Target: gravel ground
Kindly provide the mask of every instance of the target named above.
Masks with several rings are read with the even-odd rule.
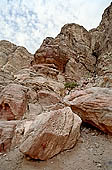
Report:
[[[81,135],[76,145],[73,149],[66,151],[63,152],[57,155],[51,159],[47,161],[41,161],[29,160],[28,158],[24,157],[22,153],[19,152],[18,148],[15,149],[6,154],[0,156],[0,170],[112,170],[112,136],[107,135],[94,128],[87,125],[83,124],[81,128]]]

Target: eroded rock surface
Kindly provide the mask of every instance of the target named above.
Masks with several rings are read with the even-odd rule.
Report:
[[[0,152],[5,152],[10,150],[10,148],[13,136],[14,136],[14,132],[16,125],[16,121],[0,121]]]
[[[24,141],[20,148],[23,153],[33,158],[38,159],[45,160],[66,149],[69,149],[74,146],[78,137],[80,132],[79,129],[81,122],[80,118],[71,112],[70,108],[65,108],[66,104],[70,106],[74,112],[78,114],[83,120],[95,126],[105,132],[112,134],[112,76],[112,3],[104,12],[100,25],[96,28],[88,31],[82,26],[73,23],[64,25],[58,35],[54,38],[49,37],[45,39],[40,47],[36,52],[34,56],[27,51],[24,47],[17,46],[10,42],[4,40],[0,41],[0,122],[1,126],[0,133],[1,140],[0,147],[1,151],[6,151],[12,147],[19,146],[23,140]],[[75,84],[76,86],[72,88],[66,88],[66,82],[70,85]],[[17,125],[11,121],[17,119],[18,121]],[[10,139],[8,138],[8,134],[6,131],[6,127],[8,131]]]
[[[82,26],[73,23],[64,25],[59,33],[56,38],[53,38],[49,37],[45,39],[40,47],[36,52],[34,56],[34,60],[32,61],[32,65],[45,64],[54,64],[58,70],[59,70],[67,75],[66,79],[71,81],[76,80],[76,81],[80,81],[82,77],[86,78],[98,75],[98,76],[107,75],[107,76],[111,75],[112,71],[112,66],[111,68],[112,62],[112,40],[111,36],[112,32],[112,4],[106,9],[105,9],[100,25],[95,29],[88,31]]]
[[[85,75],[83,74],[88,74],[88,72],[93,72],[94,68],[95,61],[95,57],[91,55],[91,38],[89,32],[83,27],[76,24],[67,24],[63,27],[62,28],[60,34],[54,39],[49,37],[44,40],[40,48],[40,49],[37,50],[34,56],[34,61],[33,59],[32,65],[39,64],[54,64],[58,70],[67,74],[67,76],[75,79],[78,80],[81,78],[79,77]]]
[[[24,114],[26,110],[26,100],[27,102],[26,93],[27,89],[24,86],[15,84],[11,84],[7,86],[6,86],[2,91],[0,95],[0,119],[6,120],[10,120],[21,119]]]
[[[68,149],[72,148],[76,143],[76,140],[79,138],[80,134],[80,126],[82,121],[81,120],[77,115],[75,115],[69,107],[65,107],[64,109],[60,109],[58,110],[45,113],[42,114],[38,116],[31,126],[29,130],[26,135],[25,139],[21,145],[20,147],[20,151],[34,159],[46,160],[52,157],[62,151]]]
[[[71,95],[66,96],[64,100],[66,104],[70,106],[73,111],[74,112],[78,114],[82,119],[83,121],[91,124],[96,127],[105,132],[110,133],[112,134],[112,89],[106,88],[102,88],[94,87],[92,88],[80,91],[76,91],[76,92],[69,94]]]
[[[112,2],[109,7],[105,9],[105,10],[102,16],[102,19],[98,27],[95,29],[90,30],[91,38],[92,36],[91,43],[92,49],[94,54],[97,58],[96,73],[99,75],[106,75],[108,76],[112,74],[112,35],[111,37],[112,33]]]
[[[14,44],[8,41],[3,40],[1,41],[0,42],[0,68],[4,71],[8,71],[10,73],[14,73],[18,71],[24,67],[29,67],[30,65],[31,60],[33,59],[33,55],[28,52],[24,47],[17,46]]]

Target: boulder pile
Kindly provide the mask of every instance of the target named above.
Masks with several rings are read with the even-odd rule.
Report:
[[[104,12],[101,22],[97,28],[87,31],[84,27],[77,24],[67,24],[63,26],[60,33],[55,38],[47,37],[34,55],[30,54],[24,47],[17,46],[10,42],[4,40],[0,41],[0,152],[6,152],[17,147],[24,154],[34,159],[46,160],[51,158],[62,151],[70,149],[76,145],[76,143],[80,136],[80,128],[82,121],[86,122],[96,127],[105,133],[112,135],[112,35],[112,3]]]

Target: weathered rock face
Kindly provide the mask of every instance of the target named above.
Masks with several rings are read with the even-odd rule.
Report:
[[[2,91],[0,95],[0,119],[7,120],[21,119],[21,118],[25,112],[26,110],[26,100],[27,102],[26,95],[26,90],[27,90],[24,86],[15,84],[11,84],[7,86],[2,90]]]
[[[1,92],[3,88],[7,85],[11,83],[13,83],[14,79],[14,76],[7,72],[0,70],[0,92]]]
[[[101,23],[100,24],[96,29],[93,29],[88,32],[85,28],[76,24],[67,24],[62,27],[61,31],[55,39],[49,37],[45,39],[40,47],[36,52],[34,56],[34,60],[32,61],[32,65],[39,64],[54,64],[57,68],[59,70],[63,72],[64,72],[67,77],[66,79],[69,80],[75,80],[80,81],[81,77],[87,78],[89,74],[89,76],[98,75],[98,76],[105,75],[105,73],[108,77],[112,72],[112,40],[111,36],[112,32],[112,3],[104,12]]]
[[[54,64],[57,68],[59,70],[63,72],[72,78],[76,79],[80,79],[80,76],[83,76],[83,74],[88,74],[88,72],[94,72],[94,65],[96,61],[95,57],[91,55],[91,38],[89,32],[83,27],[76,24],[66,24],[61,30],[60,34],[54,39],[52,38],[46,38],[41,46],[39,50],[37,50],[34,56],[34,60],[32,63],[32,65],[39,64]]]
[[[21,68],[30,66],[30,63],[32,59],[33,55],[28,52],[24,47],[17,46],[12,43],[11,43],[7,41],[3,40],[1,41],[0,42],[0,68],[4,71],[8,71],[10,73],[14,73],[21,69]]]
[[[112,26],[112,2],[111,5],[105,9],[105,10],[102,16],[102,19],[98,27],[95,29],[90,30],[90,32],[92,36],[92,44],[93,46],[97,44],[94,44],[97,42],[98,43],[97,46],[99,49],[100,54],[103,54],[108,52],[112,52],[112,38],[111,36],[112,32],[112,28],[111,30]],[[99,48],[98,46],[99,44]]]
[[[39,91],[38,94],[38,99],[40,104],[44,106],[54,105],[55,104],[61,102],[61,101],[58,95],[57,96],[54,92],[46,91]]]
[[[55,65],[59,70],[64,71],[64,68],[69,58],[69,57],[66,52],[67,52],[66,49],[65,49],[60,46],[58,46],[60,45],[54,42],[56,41],[52,38],[46,38],[43,42],[43,43],[40,48],[35,54],[34,62],[31,64],[35,63],[33,64],[37,63],[35,64],[55,64]]]
[[[95,29],[90,30],[91,38],[92,36],[91,45],[93,47],[91,47],[94,53],[97,57],[97,67],[96,71],[98,75],[102,75],[104,76],[105,74],[110,75],[112,72],[112,35],[111,37],[112,33],[112,2],[111,5],[107,8],[105,10],[103,16],[102,14],[102,19],[100,25]]]
[[[45,39],[40,47],[36,52],[34,56],[27,51],[24,47],[17,46],[7,41],[0,41],[0,152],[6,151],[12,147],[18,146],[22,142],[20,149],[24,154],[28,155],[32,158],[44,160],[51,158],[56,154],[66,149],[72,148],[75,144],[79,136],[80,132],[79,132],[81,121],[78,115],[86,122],[90,123],[105,132],[112,134],[112,90],[108,88],[112,88],[112,9],[112,3],[104,12],[100,25],[95,29],[93,29],[88,32],[84,27],[77,24],[67,24],[62,27],[61,31],[56,38],[51,38],[49,37]],[[66,89],[64,82],[71,83],[76,83],[75,92],[71,93],[71,89]],[[107,88],[88,88],[93,86],[105,87]],[[65,109],[65,104],[70,105],[72,111],[68,106]],[[65,103],[63,101],[63,97],[67,94],[70,94],[64,98]],[[73,114],[72,110],[77,114],[77,115]],[[25,134],[25,139],[23,139]]]
[[[14,135],[14,131],[16,126],[16,122],[14,121],[0,121],[0,152],[5,152],[10,150],[11,142]]]
[[[78,91],[77,91],[68,96],[66,96],[64,100],[66,104],[70,106],[72,110],[80,116],[84,122],[87,122],[100,129],[105,132],[110,133],[112,134],[112,89],[104,88],[103,88],[94,87],[89,89]]]
[[[37,119],[33,123],[30,128],[26,135],[26,137],[20,147],[20,151],[34,159],[46,160],[52,157],[62,151],[66,149],[70,149],[71,148],[75,145],[76,141],[79,137],[80,133],[80,128],[81,120],[78,116],[73,113],[69,107],[65,107],[64,109],[56,110],[58,111],[53,111],[41,114],[42,115],[37,116]]]
[[[16,126],[13,133],[13,138],[11,139],[11,143],[10,147],[11,149],[15,147],[20,146],[21,143],[24,137],[24,136],[29,129],[29,128],[33,121],[32,120],[28,121],[27,120],[24,120],[20,121],[15,121],[17,122],[16,125]],[[11,121],[6,121],[9,122]]]

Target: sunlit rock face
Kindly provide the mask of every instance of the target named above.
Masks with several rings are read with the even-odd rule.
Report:
[[[66,96],[64,100],[66,104],[72,108],[73,112],[77,113],[82,119],[83,121],[93,125],[94,126],[95,126],[101,130],[107,133],[111,133],[112,135],[112,89],[107,88],[93,87],[85,90],[77,91],[76,91],[67,96]]]
[[[44,113],[39,116],[37,116],[35,121],[32,124],[26,134],[25,138],[20,147],[20,151],[32,158],[36,159],[45,160],[52,158],[55,155],[59,153],[64,150],[72,148],[76,143],[76,142],[80,135],[80,126],[82,121],[81,120],[77,115],[75,115],[69,107],[65,107],[65,108],[49,112]]]

